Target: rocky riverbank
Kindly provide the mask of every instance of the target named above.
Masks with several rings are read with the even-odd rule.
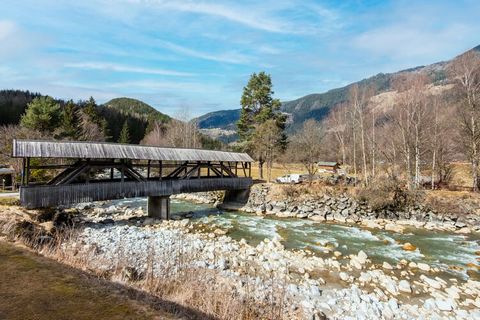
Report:
[[[370,228],[376,228],[402,232],[408,226],[419,228],[442,230],[466,233],[480,231],[480,216],[475,212],[460,216],[452,213],[441,214],[418,204],[400,211],[386,210],[374,210],[364,202],[360,202],[345,194],[334,196],[325,194],[312,196],[296,197],[282,196],[280,200],[272,199],[272,184],[258,184],[253,186],[247,204],[239,210],[260,215],[273,215],[285,218],[311,219],[315,221],[334,221],[342,223],[354,223],[363,225]],[[206,193],[200,196],[206,199],[211,196]]]
[[[255,247],[244,241],[235,241],[228,236],[228,231],[214,225],[202,225],[187,219],[175,221],[160,221],[144,217],[142,209],[129,210],[127,214],[125,208],[111,206],[104,208],[92,208],[83,211],[86,226],[75,241],[64,245],[65,252],[73,252],[77,255],[89,257],[90,267],[108,273],[121,265],[133,280],[144,278],[150,269],[157,277],[171,276],[182,270],[210,270],[217,275],[216,283],[228,283],[242,298],[247,296],[260,305],[271,303],[281,308],[284,317],[291,319],[298,318],[308,319],[326,317],[338,319],[392,319],[435,318],[472,319],[480,316],[480,282],[442,276],[438,269],[426,264],[403,260],[394,265],[388,263],[374,264],[363,251],[345,257],[335,250],[330,257],[320,257],[307,250],[286,250],[278,239],[266,239]]]
[[[143,207],[123,206],[104,203],[82,205],[68,211],[75,213],[78,235],[61,245],[62,256],[82,261],[84,268],[106,276],[111,275],[113,280],[128,282],[132,285],[143,284],[151,279],[175,279],[180,274],[198,275],[195,281],[201,281],[215,292],[224,292],[226,286],[231,294],[242,301],[253,301],[258,308],[274,309],[288,319],[320,319],[325,316],[334,319],[415,319],[419,318],[472,319],[480,317],[480,282],[466,278],[447,276],[437,268],[424,263],[402,260],[395,264],[387,263],[372,263],[371,258],[363,251],[345,256],[333,249],[328,257],[321,257],[308,250],[286,250],[279,238],[267,239],[254,246],[243,240],[237,241],[228,236],[228,231],[220,226],[182,218],[192,213],[180,213],[178,221],[161,221],[146,217]]]

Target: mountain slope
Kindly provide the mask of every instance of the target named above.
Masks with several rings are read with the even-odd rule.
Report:
[[[386,92],[392,89],[392,81],[401,74],[408,73],[417,73],[421,72],[429,76],[433,84],[440,84],[448,82],[446,68],[450,61],[444,61],[425,66],[420,66],[392,73],[380,73],[374,76],[355,82],[343,87],[330,90],[324,93],[310,94],[295,100],[282,102],[281,110],[289,115],[290,122],[287,129],[290,133],[301,127],[304,121],[308,119],[322,120],[327,116],[332,108],[347,101],[349,92],[352,86],[357,85],[361,85],[372,86],[375,90],[375,94]],[[235,124],[239,117],[240,109],[222,110],[209,113],[197,118],[200,129],[206,129],[218,135],[218,132],[222,130],[235,130]],[[472,49],[480,52],[480,45]]]
[[[195,119],[200,129],[209,129],[220,128],[226,130],[236,130],[236,124],[235,124],[238,120],[240,116],[240,109],[235,109],[233,110],[224,110],[212,112],[206,114]]]
[[[116,98],[109,101],[104,104],[106,107],[114,109],[124,114],[143,119],[153,119],[158,120],[164,122],[168,122],[171,118],[167,115],[160,112],[151,106],[139,100],[134,99],[125,97]]]

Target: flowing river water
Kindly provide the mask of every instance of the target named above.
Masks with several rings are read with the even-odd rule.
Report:
[[[478,265],[480,258],[480,234],[458,234],[446,232],[412,228],[407,228],[404,233],[398,233],[382,230],[365,228],[355,225],[321,222],[316,222],[308,219],[286,218],[278,218],[274,216],[259,216],[238,211],[222,211],[207,204],[197,204],[176,199],[172,199],[171,207],[173,219],[178,214],[188,212],[193,215],[191,222],[213,226],[228,230],[228,236],[236,240],[244,239],[254,246],[266,238],[271,239],[278,237],[286,249],[301,249],[308,250],[320,256],[331,256],[331,251],[340,251],[345,256],[356,254],[363,249],[375,264],[386,261],[392,264],[396,263],[403,259],[416,262],[423,262],[440,269],[447,275],[464,278],[468,275],[465,271],[470,270],[469,275],[479,279],[479,272],[473,265]],[[141,207],[146,210],[146,198],[138,198],[108,202],[107,206],[112,204],[132,208]],[[401,248],[407,241],[418,248],[414,251],[406,251]]]

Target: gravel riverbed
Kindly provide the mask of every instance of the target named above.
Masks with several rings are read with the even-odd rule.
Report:
[[[218,226],[200,223],[184,217],[192,217],[192,212],[177,216],[178,221],[161,221],[145,217],[146,213],[141,207],[129,208],[122,206],[106,205],[80,206],[85,225],[76,241],[65,244],[65,251],[90,256],[89,263],[94,268],[108,272],[121,264],[127,266],[131,273],[138,275],[144,274],[151,265],[154,274],[159,277],[176,272],[181,268],[210,270],[244,296],[248,296],[260,304],[270,300],[274,295],[283,306],[285,318],[321,319],[325,316],[334,319],[480,319],[480,282],[467,278],[461,278],[445,275],[432,266],[403,259],[396,263],[374,264],[364,250],[344,257],[336,250],[328,257],[321,257],[308,250],[287,250],[278,238],[266,239],[255,245],[229,237],[228,231]]]

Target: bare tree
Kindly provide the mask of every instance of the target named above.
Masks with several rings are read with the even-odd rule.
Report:
[[[388,114],[389,120],[394,124],[395,134],[400,135],[399,148],[402,152],[405,166],[405,174],[408,188],[418,187],[421,179],[421,171],[422,157],[425,151],[424,147],[426,140],[428,111],[425,94],[425,86],[426,80],[424,76],[417,74],[405,74],[396,79],[395,87],[399,95],[394,103],[393,110]]]
[[[329,115],[326,120],[326,126],[328,134],[332,134],[336,140],[340,148],[342,161],[344,165],[347,163],[347,154],[348,134],[348,104],[343,104],[336,107]]]
[[[368,154],[366,143],[366,116],[368,112],[368,101],[371,95],[369,93],[370,90],[364,86],[360,87],[355,84],[350,91],[350,102],[352,106],[354,113],[354,117],[355,121],[358,125],[360,143],[362,155],[362,165],[363,181],[365,185],[368,185],[367,152]]]
[[[445,96],[432,96],[430,99],[431,110],[432,114],[430,120],[431,124],[429,133],[431,136],[428,141],[429,148],[431,159],[431,189],[434,190],[436,182],[441,183],[448,179],[451,170],[449,164],[451,162],[454,148],[452,137],[454,134],[455,127],[451,125],[451,119],[454,118],[454,109],[448,107]]]
[[[294,161],[302,163],[308,172],[310,182],[312,181],[313,177],[316,173],[318,168],[317,164],[323,152],[323,143],[324,133],[319,122],[312,119],[305,121],[302,128],[293,136],[289,146],[288,152]]]
[[[107,137],[105,135],[104,131],[98,124],[93,121],[89,115],[82,110],[78,110],[77,115],[79,119],[80,123],[80,127],[79,140],[90,141],[105,141]]]
[[[53,139],[53,137],[47,133],[41,133],[37,130],[33,130],[19,126],[12,125],[0,126],[0,163],[4,164],[8,164],[12,166],[18,174],[22,169],[22,160],[18,158],[12,158],[13,140],[16,139]]]
[[[282,131],[278,126],[273,118],[257,126],[252,141],[253,149],[256,154],[258,158],[263,158],[266,164],[267,174],[267,181],[270,182],[271,180],[271,171],[273,166],[273,162],[282,151],[281,146],[278,142],[279,138],[281,137]]]
[[[142,144],[167,147],[190,148],[201,148],[200,134],[199,134],[196,122],[189,120],[189,116],[188,109],[183,108],[177,113],[177,117],[181,120],[172,119],[166,124],[159,122],[155,122],[151,131],[146,135],[142,141]]]
[[[456,93],[460,99],[457,108],[457,112],[459,124],[459,133],[464,147],[464,151],[471,165],[472,183],[472,188],[474,192],[478,191],[479,184],[478,173],[480,146],[480,58],[479,54],[473,51],[469,51],[456,59],[449,68],[450,73],[456,81]]]

